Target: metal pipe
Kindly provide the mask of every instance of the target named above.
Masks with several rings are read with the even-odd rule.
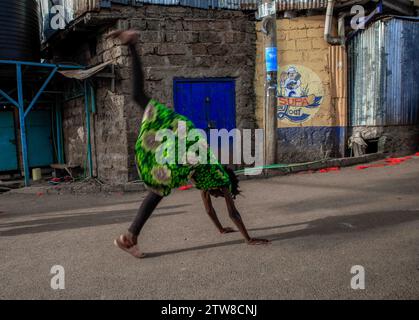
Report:
[[[58,101],[58,99],[55,107],[56,129],[57,152],[57,159],[59,164],[65,163],[64,162],[63,152],[62,133],[62,122],[61,109],[61,105]]]
[[[345,19],[348,15],[348,13],[346,12],[344,12],[340,14],[338,20],[338,36],[341,40],[342,41],[341,44],[343,45],[345,41],[346,37],[345,32]]]
[[[325,41],[332,45],[340,45],[344,44],[344,39],[338,36],[339,37],[334,37],[331,35],[333,18],[333,13],[335,2],[335,0],[328,0],[328,4],[327,7],[325,24],[324,37]]]
[[[56,73],[58,69],[58,67],[55,67],[43,84],[32,101],[25,112],[24,116],[26,117],[36,103],[39,98],[51,80]]]
[[[98,177],[98,159],[97,154],[96,133],[96,127],[95,116],[93,116],[92,119],[92,127],[93,141],[94,151],[92,154],[94,153],[95,165],[95,170],[93,170],[94,177]],[[92,83],[90,84],[91,98],[91,112],[93,115],[96,114],[97,110],[96,101],[95,89]]]
[[[96,100],[95,93],[93,85],[90,85],[91,99],[91,107],[92,107],[91,109],[93,114],[97,113],[96,112]]]
[[[85,106],[86,118],[87,138],[87,154],[89,169],[89,177],[92,178],[93,176],[93,165],[92,156],[91,139],[91,135],[90,116],[89,103],[88,87],[87,80],[84,81],[85,99]]]
[[[26,62],[21,61],[5,60],[0,60],[0,64],[16,64],[29,66],[42,67],[54,68],[58,67],[60,69],[84,69],[85,67],[77,65],[73,66],[60,64],[54,64],[42,63],[30,62],[24,61]]]
[[[0,95],[1,95],[9,102],[16,107],[19,108],[19,104],[5,92],[1,89],[0,90]]]
[[[21,138],[22,158],[24,173],[24,178],[25,186],[30,186],[30,178],[28,157],[27,150],[27,144],[26,131],[25,118],[24,101],[23,94],[22,71],[21,64],[18,63],[16,66],[17,84],[18,94],[19,116],[20,130]]]

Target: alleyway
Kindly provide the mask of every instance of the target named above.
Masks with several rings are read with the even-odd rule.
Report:
[[[238,204],[246,223],[254,236],[271,238],[272,245],[264,247],[251,247],[243,244],[239,233],[220,236],[205,213],[197,190],[177,191],[164,201],[155,215],[146,226],[141,237],[143,248],[150,256],[145,260],[135,260],[113,246],[113,239],[128,226],[142,198],[142,194],[65,196],[53,195],[44,196],[9,194],[0,195],[0,267],[1,299],[9,298],[142,299],[211,299],[360,298],[419,298],[419,156],[397,166],[356,170],[355,166],[336,172],[292,175],[262,180],[249,180],[242,183],[245,198],[239,197]],[[50,288],[50,270],[53,265],[62,265],[65,269],[65,290],[55,291]],[[366,290],[353,290],[350,286],[351,275],[350,270],[353,265],[365,266]],[[219,214],[228,226],[232,226],[221,200],[215,202]]]

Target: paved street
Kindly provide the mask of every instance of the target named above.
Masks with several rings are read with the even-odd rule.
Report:
[[[80,196],[0,194],[0,298],[96,299],[312,299],[419,298],[419,157],[395,166],[358,170],[354,167],[344,168],[339,172],[298,174],[267,179],[248,180],[241,182],[245,197],[239,197],[238,206],[248,227],[254,236],[269,238],[273,243],[268,246],[246,246],[238,233],[219,235],[204,212],[198,190],[177,191],[163,202],[145,228],[140,239],[143,249],[149,257],[143,260],[136,260],[113,246],[113,239],[129,225],[142,198],[142,194],[85,195]],[[50,270],[53,265],[62,265],[65,269],[65,290],[55,291],[50,288]],[[356,290],[350,288],[351,275],[350,270],[353,265],[363,265],[366,275],[366,290]],[[215,206],[223,222],[232,227],[222,200],[216,200]]]

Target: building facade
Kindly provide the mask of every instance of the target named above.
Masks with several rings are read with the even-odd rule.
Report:
[[[119,45],[118,41],[106,38],[109,32],[117,28],[132,28],[141,32],[137,49],[142,59],[146,81],[145,88],[149,96],[190,117],[200,129],[215,128],[228,128],[251,129],[256,127],[255,114],[255,97],[253,85],[255,70],[256,37],[254,16],[238,10],[219,10],[203,9],[179,6],[175,7],[154,5],[134,6],[113,5],[111,11],[103,9],[96,13],[94,21],[106,21],[108,14],[117,15],[118,19],[81,37],[72,40],[69,35],[57,40],[51,39],[49,43],[49,54],[55,58],[55,62],[68,60],[84,65],[95,65],[110,61],[114,64],[116,80],[113,90],[109,81],[101,79],[92,80],[95,88],[96,110],[91,121],[91,135],[95,175],[105,182],[120,184],[137,179],[134,149],[142,116],[140,108],[131,100],[132,82],[131,60],[127,48]],[[63,110],[63,126],[65,151],[67,163],[84,166],[86,159],[86,127],[85,106],[82,97],[66,101]],[[90,27],[87,22],[83,28]]]
[[[106,36],[113,30],[133,28],[139,31],[137,50],[143,61],[146,91],[149,95],[190,118],[202,129],[247,129],[264,128],[266,64],[262,22],[256,15],[258,0],[204,0],[200,1],[158,0],[113,1],[95,0],[82,1],[60,0],[48,1],[40,0],[43,18],[43,58],[52,63],[84,66],[85,70],[61,74],[43,96],[48,98],[37,105],[34,114],[28,118],[29,139],[42,142],[44,152],[38,153],[29,140],[29,163],[31,167],[47,167],[49,162],[64,162],[71,166],[79,166],[105,183],[122,184],[138,179],[134,151],[142,114],[131,98],[131,60],[127,48]],[[412,64],[416,45],[414,36],[418,31],[417,19],[411,18],[388,29],[392,38],[387,39],[380,30],[392,23],[380,22],[384,14],[415,15],[413,7],[407,0],[383,1],[384,7],[373,2],[364,4],[370,17],[365,30],[351,30],[350,23],[352,17],[349,13],[353,1],[299,0],[281,0],[276,2],[276,18],[278,57],[277,105],[277,163],[294,163],[349,156],[348,139],[359,132],[370,146],[366,152],[406,153],[417,149],[418,106],[416,69]],[[0,118],[3,131],[12,136],[17,117],[7,105]],[[12,170],[19,169],[20,153],[16,152],[16,162],[2,161]],[[8,144],[10,155],[19,149],[4,138]],[[330,25],[326,24],[331,7],[334,11]],[[64,18],[64,25],[57,29],[58,18]],[[34,163],[37,155],[50,156]],[[58,15],[57,8],[66,9]],[[404,36],[396,38],[401,29]],[[390,45],[390,40],[399,45]],[[388,114],[387,119],[379,115]]]

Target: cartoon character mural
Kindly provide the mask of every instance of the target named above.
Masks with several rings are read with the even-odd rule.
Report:
[[[280,87],[285,89],[285,96],[288,97],[292,97],[298,95],[298,92],[301,85],[301,75],[294,66],[290,66],[292,67],[289,67],[287,72],[282,72],[281,74],[280,81]]]
[[[288,65],[280,69],[284,70],[280,75],[278,93],[278,120],[287,120],[296,123],[301,123],[313,117],[320,107],[324,96],[322,84],[320,79],[311,69],[301,66]]]

